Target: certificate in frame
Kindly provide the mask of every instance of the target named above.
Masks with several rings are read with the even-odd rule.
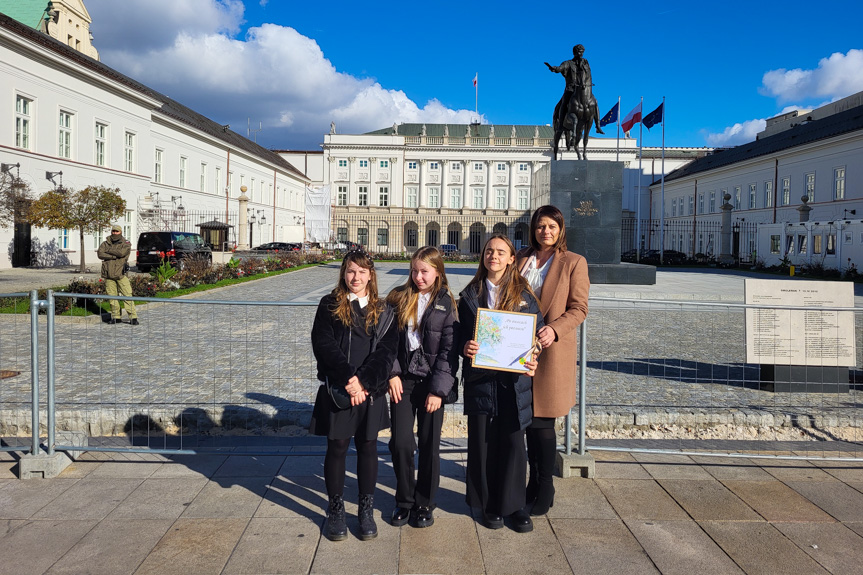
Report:
[[[472,358],[472,367],[525,374],[528,370],[523,363],[529,360],[536,344],[536,315],[532,313],[511,312],[484,308],[478,308],[473,339],[480,343],[480,351]]]

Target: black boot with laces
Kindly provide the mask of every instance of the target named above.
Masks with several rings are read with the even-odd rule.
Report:
[[[332,541],[340,541],[346,539],[347,535],[347,530],[344,503],[341,495],[330,496],[329,503],[328,512],[325,530],[325,536]]]
[[[373,495],[360,494],[359,499],[359,507],[358,514],[360,529],[359,539],[365,541],[377,537],[377,527],[374,518],[373,499]]]

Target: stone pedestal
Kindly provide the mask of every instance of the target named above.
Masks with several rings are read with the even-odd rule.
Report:
[[[578,477],[587,478],[593,478],[595,475],[595,460],[591,454],[587,452],[583,455],[573,453],[568,455],[564,453],[557,452],[557,463],[558,469],[562,478]]]
[[[538,171],[533,180],[532,199],[534,207],[549,204],[557,206],[563,212],[568,248],[572,251],[582,255],[588,260],[591,283],[655,284],[655,267],[638,264],[620,264],[623,175],[624,162],[581,160],[560,160],[551,162]]]

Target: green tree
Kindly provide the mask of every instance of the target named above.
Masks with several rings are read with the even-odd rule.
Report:
[[[24,222],[28,221],[28,214],[31,202],[33,201],[32,193],[29,185],[19,178],[15,178],[8,174],[4,174],[0,182],[0,228],[7,228],[13,226],[17,222]]]
[[[109,188],[102,186],[89,186],[79,191],[71,189],[53,190],[44,193],[30,205],[29,221],[35,226],[53,229],[75,229],[79,230],[80,246],[80,273],[86,272],[84,238],[85,233],[95,234],[110,226],[112,222],[125,215],[126,201],[120,196],[118,188]]]

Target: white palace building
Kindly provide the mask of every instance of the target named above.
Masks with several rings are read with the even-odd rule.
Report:
[[[315,185],[329,194],[332,207],[332,242],[358,242],[374,252],[411,252],[423,245],[453,244],[460,253],[478,253],[487,235],[496,232],[506,233],[517,245],[526,244],[531,205],[531,185],[535,172],[551,161],[552,127],[532,125],[399,124],[364,134],[338,134],[334,128],[324,137],[322,152],[298,152],[281,150],[277,152],[308,175]],[[644,147],[639,173],[639,150],[633,139],[605,138],[590,137],[588,148],[588,160],[624,161],[623,217],[635,217],[640,195],[644,218],[649,208],[648,186],[661,175],[661,149]],[[665,148],[665,171],[667,173],[711,152],[709,148]],[[563,159],[576,159],[575,152],[563,152]]]
[[[7,186],[18,179],[37,195],[57,186],[79,189],[93,185],[119,188],[128,208],[120,224],[134,245],[140,232],[153,230],[200,231],[216,249],[237,241],[240,188],[246,186],[249,212],[257,222],[250,243],[273,241],[301,241],[303,234],[304,198],[310,179],[277,154],[101,63],[90,41],[88,12],[80,0],[0,0],[0,142],[1,184]],[[14,227],[0,228],[0,267],[78,263],[80,246],[76,231],[36,229],[25,222],[14,222]],[[86,262],[96,268],[95,251],[105,234],[85,236]]]

